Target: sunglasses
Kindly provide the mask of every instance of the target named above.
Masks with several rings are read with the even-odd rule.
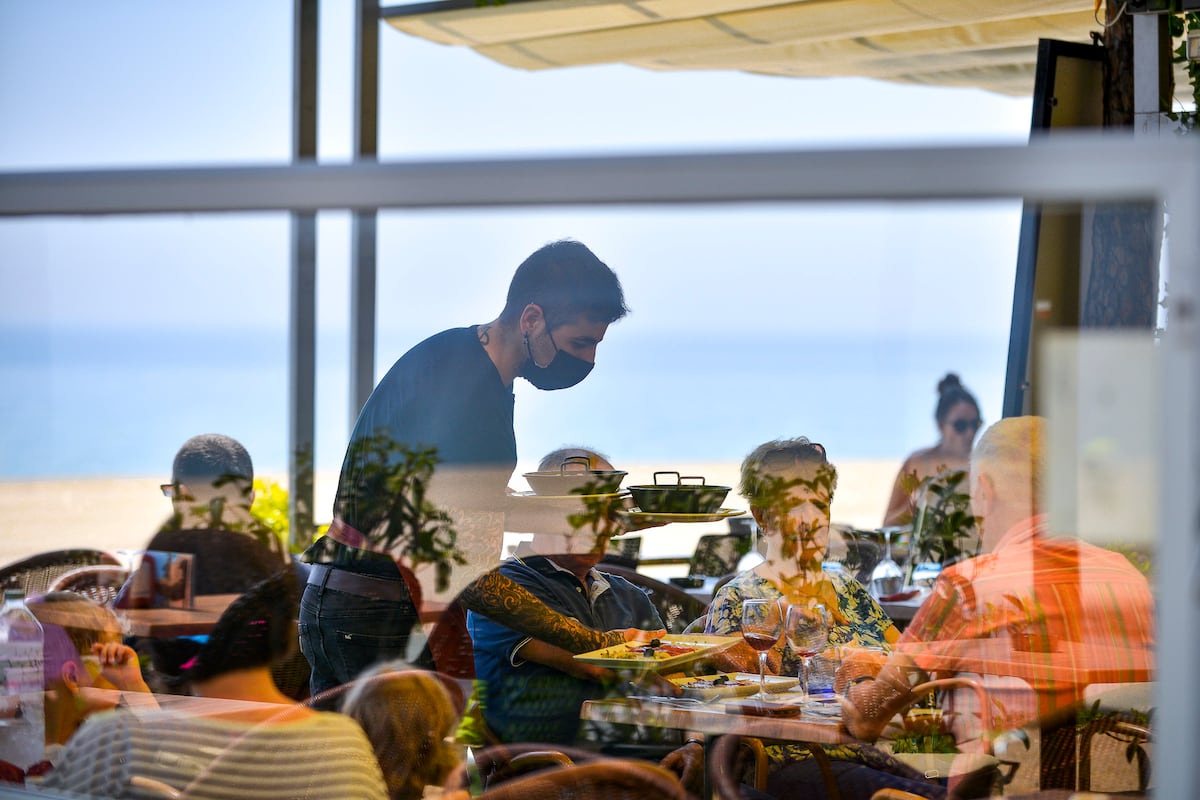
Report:
[[[965,419],[955,420],[952,424],[953,429],[960,435],[969,431],[976,431],[981,427],[982,423],[979,418],[969,420]]]
[[[178,484],[166,483],[160,485],[160,489],[164,497],[175,499],[186,500],[191,499],[185,487]]]

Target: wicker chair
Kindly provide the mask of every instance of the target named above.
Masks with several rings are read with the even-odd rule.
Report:
[[[673,585],[656,580],[630,569],[611,564],[605,564],[601,570],[626,579],[645,590],[658,611],[668,633],[676,634],[682,633],[691,622],[705,613],[707,609],[706,603]]]
[[[720,737],[714,746],[707,774],[717,796],[738,798],[740,785],[744,774],[744,755],[739,748],[747,748],[754,759],[754,785],[759,791],[767,788],[765,756],[759,754],[762,741],[754,736],[755,722],[746,722],[746,735],[728,735]],[[978,682],[965,678],[949,678],[926,682],[913,688],[913,701],[923,698],[933,691],[953,688],[968,689],[976,693],[980,705],[981,723],[984,730],[990,729],[989,707],[985,690]],[[827,754],[820,745],[804,742],[799,743],[807,747],[813,758],[824,784],[825,796],[831,800],[837,800],[842,797],[835,771]],[[973,780],[962,784],[966,796],[974,797],[981,781],[990,786],[1001,777],[996,767],[988,766]],[[881,789],[872,794],[872,800],[924,800],[917,795],[894,789]]]
[[[650,763],[625,759],[606,758],[595,753],[574,748],[555,749],[541,744],[490,746],[474,753],[474,767],[469,761],[459,766],[447,779],[446,789],[467,789],[472,781],[470,772],[474,769],[484,790],[480,796],[492,800],[556,800],[569,797],[575,800],[688,800],[687,792],[671,772]]]
[[[488,800],[596,800],[688,800],[688,794],[675,776],[667,770],[649,763],[622,759],[613,759],[551,770],[544,770],[502,783],[479,796]]]
[[[721,577],[735,573],[740,559],[748,553],[751,545],[751,536],[738,533],[708,534],[699,537],[689,565],[689,575]]]
[[[47,588],[47,592],[62,591],[72,592],[83,595],[107,607],[112,606],[129,575],[128,571],[124,567],[109,565],[94,565],[75,568],[56,577]]]
[[[120,567],[121,563],[114,555],[102,550],[80,548],[41,553],[10,564],[0,569],[0,589],[19,588],[29,595],[45,593],[56,578],[60,575],[80,567],[104,565]]]

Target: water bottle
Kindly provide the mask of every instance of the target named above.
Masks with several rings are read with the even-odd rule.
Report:
[[[25,592],[20,589],[5,589],[3,606],[0,610],[0,757],[21,769],[26,769],[44,758],[44,722],[43,629],[25,603]]]

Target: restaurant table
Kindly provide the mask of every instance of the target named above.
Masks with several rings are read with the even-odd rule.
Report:
[[[222,613],[240,594],[197,595],[191,608],[116,609],[117,616],[126,621],[129,635],[137,637],[160,638],[201,635],[210,633]]]
[[[804,713],[800,715],[773,717],[728,713],[725,706],[729,702],[746,701],[746,697],[733,697],[711,702],[689,702],[677,699],[631,698],[585,701],[580,712],[581,719],[609,723],[646,726],[704,733],[706,765],[710,764],[716,740],[723,735],[749,736],[763,739],[820,744],[837,744],[858,742],[841,725],[840,713],[829,715]],[[783,702],[800,700],[797,693],[777,693],[772,696]],[[712,797],[709,772],[706,767],[704,797]]]
[[[1083,701],[1087,686],[1104,683],[1140,683],[1154,680],[1154,649],[1140,646],[1118,647],[1071,641],[1056,641],[1049,651],[1015,649],[1012,639],[996,638],[900,644],[896,650],[913,658],[921,668],[933,674],[964,673],[1018,678],[1028,684],[1037,697],[1038,722],[1041,730],[1040,757],[1040,789],[1076,788],[1075,708]],[[1052,752],[1060,758],[1048,758]]]
[[[920,589],[917,595],[909,599],[896,601],[879,601],[880,605],[899,630],[903,631],[911,621],[930,594],[929,589]]]

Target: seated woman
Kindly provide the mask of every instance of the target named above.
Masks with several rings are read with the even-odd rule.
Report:
[[[68,742],[57,767],[48,776],[45,786],[93,797],[146,797],[148,785],[184,792],[189,799],[238,797],[384,800],[386,796],[382,777],[372,749],[358,724],[340,714],[316,711],[292,703],[273,683],[269,666],[288,652],[296,641],[297,585],[292,572],[283,572],[252,587],[223,613],[207,640],[182,667],[195,694],[215,702],[199,704],[199,714],[162,709],[145,712],[119,710],[93,715]]]
[[[827,459],[823,446],[802,438],[772,441],[759,446],[742,462],[740,491],[747,500],[767,546],[766,558],[754,568],[735,577],[718,591],[710,607],[706,633],[739,634],[743,600],[750,598],[781,599],[788,603],[811,599],[824,605],[831,619],[829,645],[881,646],[896,641],[900,632],[859,582],[846,574],[824,572],[822,563],[829,545],[830,508],[837,481],[837,470]],[[782,674],[795,674],[800,666],[800,658],[783,638],[769,656],[769,662]],[[742,643],[722,655],[734,669],[757,671],[757,653]]]
[[[382,769],[389,797],[393,800],[418,800],[424,796],[428,787],[441,787],[458,762],[451,740],[459,722],[460,710],[444,684],[433,673],[414,669],[403,662],[388,662],[371,669],[361,675],[345,696],[340,710],[361,725],[370,741]]]
[[[706,632],[725,635],[740,633],[743,601],[750,598],[778,599],[783,603],[818,602],[825,606],[830,619],[829,646],[889,646],[899,638],[899,632],[874,599],[856,579],[842,573],[827,573],[821,568],[829,543],[830,507],[837,481],[837,469],[828,461],[823,446],[802,438],[766,442],[746,457],[741,468],[740,491],[747,500],[768,548],[763,563],[735,577],[717,592],[710,608]],[[916,772],[876,753],[853,746],[826,747],[844,797],[870,796],[872,790],[888,786],[937,794],[941,788],[922,782]],[[774,797],[824,797],[824,782],[805,748],[798,746],[773,746],[766,748],[772,769],[767,788]],[[784,635],[767,656],[773,673],[796,675],[802,662]],[[723,669],[757,673],[757,653],[742,642],[717,657]]]

